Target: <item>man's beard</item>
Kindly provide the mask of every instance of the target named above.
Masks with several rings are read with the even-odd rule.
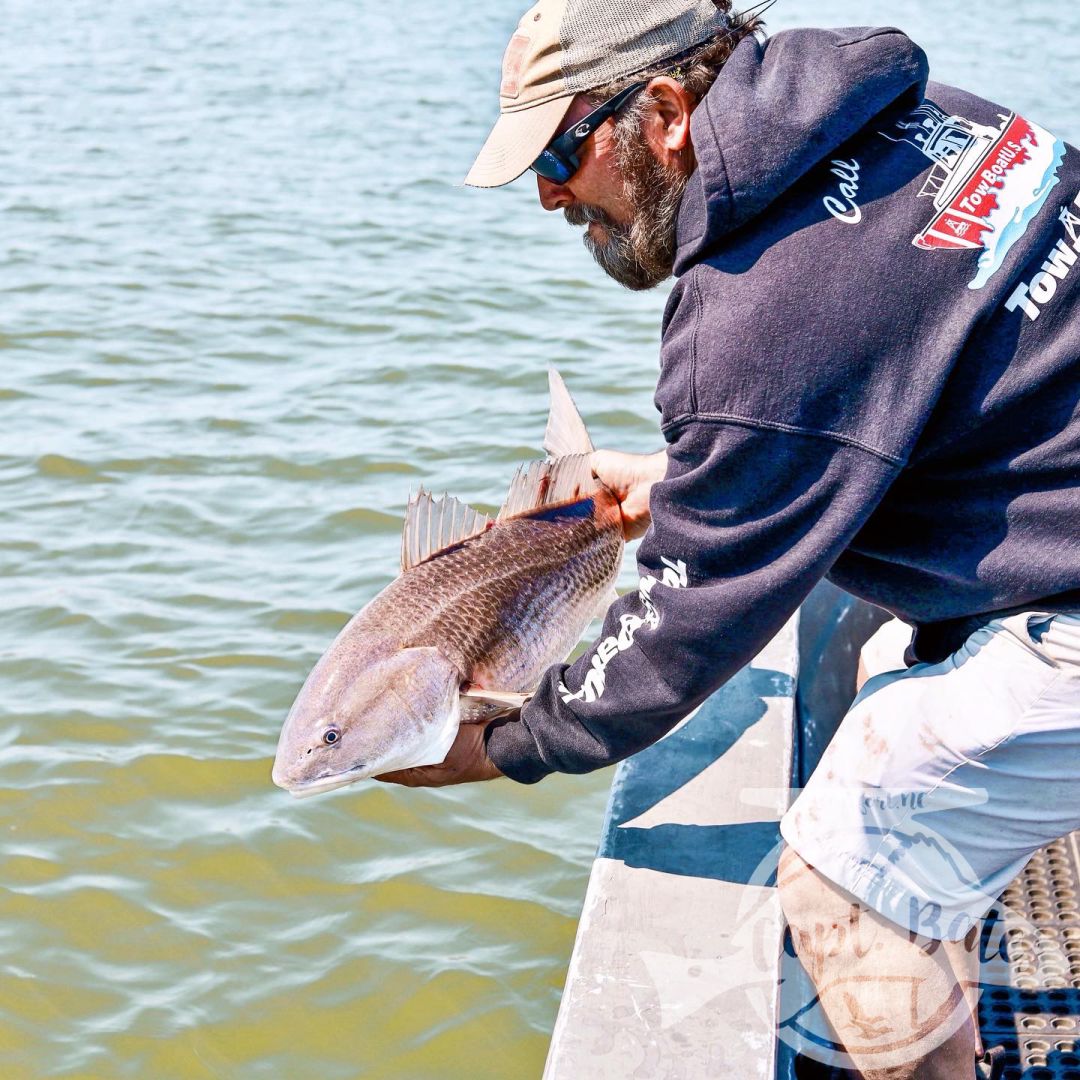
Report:
[[[618,224],[603,210],[590,204],[578,203],[564,209],[564,216],[571,225],[580,226],[596,222],[607,234],[599,241],[587,230],[584,236],[585,246],[608,275],[628,289],[638,291],[653,288],[671,276],[674,267],[678,210],[688,179],[688,173],[674,166],[665,166],[658,161],[640,130],[636,128],[628,133],[620,132],[616,145],[616,160],[624,180],[624,191],[633,212],[629,224]]]

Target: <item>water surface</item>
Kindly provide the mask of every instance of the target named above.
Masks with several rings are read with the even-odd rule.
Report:
[[[611,774],[424,792],[366,784],[299,804],[269,783],[279,725],[306,672],[344,621],[394,575],[401,508],[419,482],[493,509],[519,460],[537,453],[546,411],[546,364],[563,370],[600,444],[647,451],[661,445],[651,401],[663,295],[632,296],[602,278],[562,218],[542,214],[527,180],[495,193],[457,187],[494,115],[499,56],[517,18],[517,4],[278,0],[118,0],[112,3],[4,1],[0,61],[0,486],[0,709],[0,1074],[7,1078],[501,1078],[540,1075]],[[959,4],[922,2],[905,8],[903,25],[929,48],[937,75],[1006,101],[1067,139],[1080,139],[1077,7],[1043,0],[985,18]],[[771,24],[895,22],[891,4],[782,3]]]

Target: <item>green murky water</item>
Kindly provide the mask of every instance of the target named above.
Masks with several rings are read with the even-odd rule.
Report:
[[[608,774],[425,792],[365,785],[299,804],[269,784],[278,726],[308,669],[346,618],[394,575],[401,507],[419,481],[489,508],[498,503],[516,463],[537,451],[546,409],[544,366],[562,368],[600,444],[645,450],[660,445],[651,402],[662,295],[630,296],[601,278],[569,228],[540,212],[527,182],[490,194],[456,187],[493,116],[498,59],[518,14],[516,4],[274,0],[118,0],[112,4],[2,1],[0,48],[0,590],[0,1075],[6,1078],[495,1078],[540,1076],[605,801]],[[1042,2],[990,25],[959,5],[921,3],[902,24],[928,43],[940,74],[1004,98],[1075,141],[1080,18],[1072,4]],[[896,21],[889,6],[786,3],[772,23]]]

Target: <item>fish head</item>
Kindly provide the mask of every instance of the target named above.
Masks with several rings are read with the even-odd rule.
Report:
[[[272,774],[273,782],[300,798],[398,769],[442,763],[455,738],[460,720],[460,672],[434,647],[403,648],[360,665],[336,654],[333,645],[310,675],[292,707],[281,732]]]

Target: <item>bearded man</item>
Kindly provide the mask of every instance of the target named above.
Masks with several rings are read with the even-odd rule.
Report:
[[[978,979],[970,935],[989,906],[1036,849],[1080,826],[1080,267],[1080,154],[1035,123],[955,88],[929,82],[926,55],[897,29],[799,30],[764,39],[758,22],[711,1],[543,0],[523,16],[504,56],[500,116],[466,183],[500,187],[532,168],[543,208],[563,211],[607,274],[634,290],[677,277],[665,314],[657,401],[667,450],[650,458],[598,451],[593,471],[620,496],[627,536],[645,534],[638,557],[645,588],[612,604],[599,642],[574,664],[553,667],[517,717],[462,731],[445,764],[386,777],[407,784],[439,784],[506,776],[523,783],[607,766],[655,742],[759,652],[823,576],[916,627],[905,669],[877,676],[864,686],[809,784],[784,817],[779,887],[797,951],[863,1077],[955,1079],[1000,1071],[1000,1063],[976,1062],[978,1032],[962,996]],[[889,994],[894,979],[917,985],[933,1019],[909,1023]],[[910,825],[917,809],[924,829],[913,843]]]

